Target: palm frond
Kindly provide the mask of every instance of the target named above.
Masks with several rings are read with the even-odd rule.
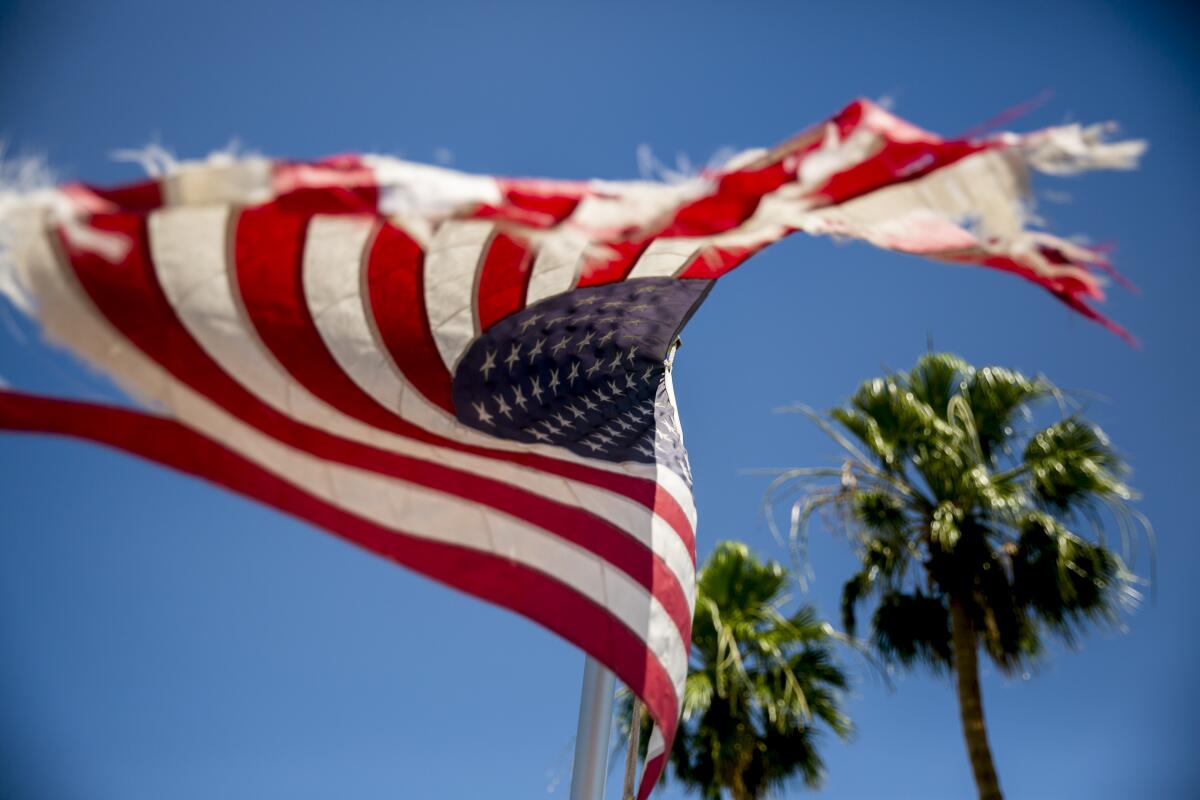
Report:
[[[1046,379],[995,366],[975,369],[957,356],[932,352],[921,357],[909,372],[894,372],[863,382],[845,403],[822,418],[806,407],[797,407],[844,448],[848,456],[841,468],[780,471],[763,501],[768,512],[784,503],[789,513],[789,539],[794,557],[805,553],[809,526],[817,519],[826,529],[846,533],[860,560],[860,568],[844,583],[841,601],[842,624],[853,642],[861,608],[873,604],[871,643],[884,660],[903,665],[950,666],[948,598],[952,593],[967,609],[980,646],[1002,670],[1014,670],[1038,656],[1043,631],[1073,642],[1087,623],[1115,624],[1139,597],[1131,568],[1142,533],[1154,548],[1150,524],[1128,504],[1137,497],[1127,484],[1128,467],[1100,429],[1082,418],[1080,407]],[[1063,418],[1029,432],[1041,400],[1055,398]],[[1106,531],[1116,528],[1120,552],[1109,547]]]
[[[1076,417],[1070,417],[1036,432],[1025,448],[1022,460],[1029,466],[1034,494],[1038,500],[1048,507],[1058,511],[1067,511],[1079,503],[1095,498],[1112,497],[1125,501],[1133,499],[1134,495],[1121,478],[1129,469],[1112,447],[1102,430]]]
[[[834,657],[833,646],[840,641],[830,625],[821,621],[812,607],[803,605],[787,613],[790,573],[775,561],[759,561],[744,544],[723,541],[701,567],[697,575],[698,595],[694,617],[692,658],[684,688],[681,728],[670,756],[675,777],[707,798],[716,798],[735,781],[758,792],[796,778],[811,786],[823,773],[823,766],[815,747],[818,725],[838,736],[849,736],[850,724],[841,707],[841,694],[848,685],[846,674]],[[801,742],[804,747],[783,754],[774,745],[785,741]]]
[[[915,366],[907,373],[907,383],[913,394],[943,419],[949,419],[949,406],[951,398],[960,392],[964,381],[969,381],[974,373],[974,369],[962,359],[952,354],[940,353],[927,353],[919,358]]]

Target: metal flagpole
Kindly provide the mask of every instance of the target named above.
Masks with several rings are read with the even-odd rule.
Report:
[[[615,693],[615,676],[597,661],[589,656],[585,662],[571,784],[570,800],[603,800],[606,775],[607,749],[609,740]]]
[[[621,800],[635,800],[635,782],[638,764],[641,734],[642,704],[635,695],[632,702],[631,716],[629,727],[625,771],[621,796]]]

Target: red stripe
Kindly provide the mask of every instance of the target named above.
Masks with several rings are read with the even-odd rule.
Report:
[[[859,164],[833,175],[814,195],[820,198],[822,206],[840,204],[887,186],[896,185],[918,179],[952,164],[970,155],[995,147],[995,144],[954,141],[934,143],[924,142],[901,142],[886,140],[882,149]]]
[[[453,416],[452,377],[441,358],[432,334],[424,299],[424,252],[417,242],[396,226],[384,223],[376,237],[368,257],[366,283],[371,312],[382,340],[392,359],[412,385],[418,389],[428,400]]]
[[[363,445],[300,423],[268,406],[230,377],[200,348],[177,318],[154,274],[143,218],[128,214],[92,218],[93,227],[126,235],[133,246],[122,263],[114,264],[89,251],[70,251],[72,264],[85,290],[108,320],[140,349],[178,379],[235,416],[277,440],[320,458],[372,471],[487,506],[544,529],[609,561],[657,596],[687,642],[690,636],[690,610],[681,586],[661,560],[628,533],[585,510],[563,504],[477,474]],[[259,269],[272,275],[247,296],[247,304],[264,302],[257,293],[269,289],[279,294],[256,311],[256,319],[265,320],[273,334],[289,331],[285,317],[291,312],[287,271],[249,259],[246,269],[260,281]],[[263,247],[276,248],[285,266],[298,255],[282,233],[259,242]],[[295,233],[296,223],[277,220],[281,227]],[[288,356],[302,356],[305,351],[297,349]],[[320,381],[322,374],[315,371],[310,377]]]
[[[76,205],[90,213],[102,213],[117,210],[140,211],[149,211],[159,208],[163,205],[163,196],[160,181],[153,179],[112,188],[103,188],[80,183],[74,183],[63,186],[62,190]]]
[[[551,228],[561,223],[571,215],[587,192],[586,184],[581,182],[555,181],[540,179],[524,179],[496,178],[497,184],[505,201],[499,207],[483,206],[476,210],[472,216],[511,222],[539,229]]]
[[[527,242],[500,231],[492,239],[482,265],[478,290],[478,310],[481,329],[486,330],[500,320],[524,307],[532,265],[532,251]]]
[[[272,184],[281,204],[298,213],[334,213],[349,212],[374,214],[378,207],[378,191],[374,171],[353,155],[333,156],[314,163],[300,163],[278,162],[273,167]]]
[[[598,250],[602,255],[584,260],[580,268],[580,276],[576,286],[585,287],[617,282],[625,279],[643,253],[657,235],[621,241],[603,242],[604,246]]]
[[[667,736],[665,728],[663,732],[665,744],[665,748],[662,754],[651,759],[645,763],[637,794],[637,800],[647,800],[654,789],[659,778],[666,764],[673,738],[673,731],[671,736]]]
[[[934,254],[933,257],[952,262],[988,267],[1018,275],[1046,289],[1069,308],[1098,323],[1130,344],[1137,346],[1139,342],[1128,330],[1090,306],[1082,299],[1080,295],[1097,296],[1097,289],[1070,276],[1049,277],[1044,275],[1010,256],[991,256],[982,253],[978,255],[944,256]],[[1047,255],[1046,248],[1042,248],[1043,255]],[[1085,269],[1085,265],[1073,264]]]
[[[493,555],[394,531],[344,511],[308,493],[214,441],[172,420],[123,409],[19,394],[0,390],[0,425],[1,429],[68,435],[111,446],[208,481],[278,509],[327,530],[348,541],[452,587],[525,616],[586,651],[610,669],[643,700],[663,730],[673,732],[678,716],[678,704],[666,670],[635,634],[608,611],[551,576]]]
[[[762,246],[751,248],[746,247],[726,248],[705,245],[678,276],[683,279],[702,279],[711,280],[721,276],[735,268],[761,249],[766,246],[766,242]]]

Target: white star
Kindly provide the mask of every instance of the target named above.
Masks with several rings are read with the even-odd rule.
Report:
[[[629,347],[627,355],[627,359],[631,362],[634,360],[636,351],[638,349],[636,345]]]
[[[613,443],[612,437],[606,434],[601,432],[594,433],[594,438],[603,443],[607,445]]]
[[[654,369],[653,367],[647,367],[643,373],[641,379],[642,380],[649,382],[653,373]]]
[[[540,376],[534,376],[531,380],[531,394],[540,404],[542,401],[543,390],[540,384]]]
[[[601,445],[594,442],[583,442],[584,445],[590,448],[593,452],[597,452],[603,449]]]
[[[560,383],[559,377],[559,369],[557,368],[551,370],[550,379],[548,385],[548,389],[551,393],[556,395],[558,392],[558,387]]]
[[[594,295],[581,300],[578,303],[579,306],[590,305],[599,302],[600,298]]]
[[[485,424],[493,425],[493,420],[491,414],[487,412],[483,400],[472,404],[478,415],[480,421]]]
[[[597,397],[600,402],[606,402],[611,398],[603,390],[603,389],[599,387],[595,389],[595,393]]]
[[[565,335],[551,348],[551,354],[554,356],[558,356],[561,350],[565,349],[566,346],[569,341],[570,337],[569,335]]]
[[[626,431],[630,431],[634,430],[634,426],[630,425],[621,419],[615,419],[614,422],[617,426],[621,427],[621,429]]]
[[[601,367],[601,362],[598,358],[593,364],[593,365],[586,370],[586,373],[589,378],[593,376]]]
[[[552,424],[549,420],[543,420],[542,423],[545,427],[546,432],[552,436],[559,436],[563,432],[561,428]]]
[[[643,311],[651,307],[647,304],[643,303],[640,303],[629,307],[628,311]]]
[[[653,455],[653,450],[644,444],[636,445],[634,449],[645,456],[649,457]]]
[[[625,377],[626,385],[626,390],[631,390],[635,388],[637,384],[631,373],[626,373]]]
[[[568,419],[560,413],[557,412],[552,415],[562,428],[570,427],[573,423]]]
[[[621,364],[622,358],[619,350],[614,356],[610,366],[610,370],[618,368]]]
[[[511,420],[511,408],[499,392],[494,395],[494,398],[498,408],[498,412],[507,418]]]
[[[576,361],[571,366],[567,379],[571,384],[572,386],[579,376],[579,368],[580,362]]]
[[[585,413],[577,408],[573,405],[569,405],[571,406],[566,406],[566,410],[573,414],[576,419],[580,419],[585,417]]]
[[[548,435],[541,431],[531,428],[527,431],[536,438],[542,441],[548,442],[550,440]]]
[[[584,396],[580,398],[585,405],[589,410],[594,411],[598,409],[598,406],[594,403],[588,398],[588,397]]]
[[[489,377],[490,371],[495,368],[496,351],[488,351],[485,356],[485,360],[481,368],[481,371],[486,381]]]
[[[598,341],[598,345],[604,345],[608,343],[613,337],[616,333],[616,329],[611,329],[601,337]]]
[[[619,307],[623,305],[623,301],[618,300],[614,301],[609,301],[602,304],[601,308],[614,308]]]
[[[531,366],[533,364],[537,356],[541,354],[542,349],[546,342],[546,338],[538,338],[534,345],[531,349],[529,354]]]
[[[558,323],[571,319],[570,315],[560,315],[547,320],[547,326],[552,327]]]
[[[609,391],[614,397],[620,394],[621,391],[616,382],[609,380],[607,384]]]
[[[517,406],[523,410],[525,410],[527,401],[519,385],[515,385],[513,388],[514,400]]]
[[[540,314],[535,314],[527,318],[520,324],[519,329],[520,333],[525,333],[528,329],[544,316]]]
[[[519,359],[520,344],[514,343],[509,355],[504,361],[510,370],[511,372],[515,364]]]
[[[647,285],[637,288],[634,292],[634,294],[637,295],[655,291],[657,287],[653,285]]]
[[[591,341],[595,334],[595,331],[589,331],[579,342],[576,346],[577,352],[581,352],[585,348],[590,345]]]

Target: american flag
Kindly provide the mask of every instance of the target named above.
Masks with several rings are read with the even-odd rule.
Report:
[[[695,588],[695,515],[689,467],[671,383],[671,361],[679,333],[719,277],[793,230],[860,239],[884,248],[1016,273],[1044,287],[1076,310],[1119,331],[1086,302],[1101,297],[1101,255],[1027,227],[1022,203],[1030,169],[1053,173],[1134,166],[1141,143],[1105,143],[1102,128],[1073,125],[1026,133],[943,140],[866,101],[856,101],[830,120],[771,149],[745,151],[721,166],[670,182],[513,179],[478,176],[371,154],[303,163],[219,154],[199,162],[169,163],[149,180],[121,187],[9,185],[0,195],[0,289],[38,321],[47,336],[113,377],[146,408],[144,412],[0,390],[0,428],[71,435],[117,447],[258,499],[430,577],[534,620],[599,659],[643,700],[656,725],[638,797],[647,797],[659,776],[680,716]]]

